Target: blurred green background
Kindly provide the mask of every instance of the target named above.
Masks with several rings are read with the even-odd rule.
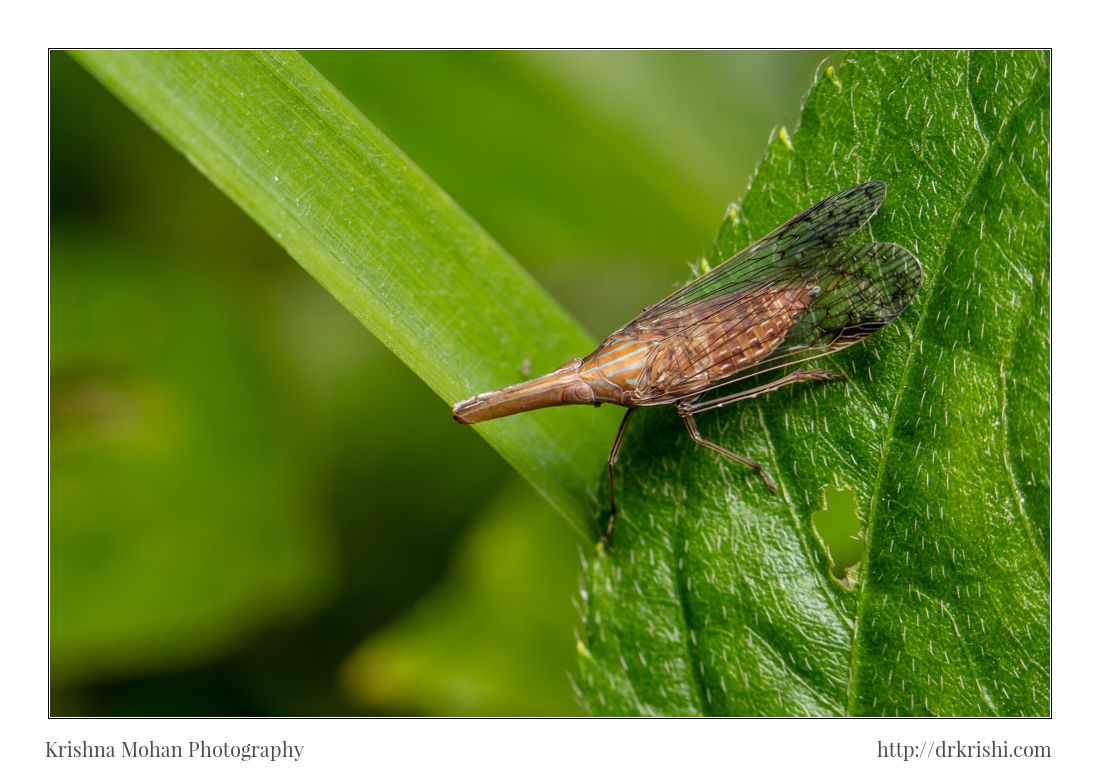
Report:
[[[579,714],[568,676],[574,660],[580,538],[471,431],[451,422],[447,408],[241,212],[63,52],[51,52],[51,138],[51,714],[104,715]],[[773,127],[796,125],[800,100],[825,52],[314,52],[307,58],[551,290],[597,339],[691,276],[687,265],[704,254],[729,203],[740,198]]]

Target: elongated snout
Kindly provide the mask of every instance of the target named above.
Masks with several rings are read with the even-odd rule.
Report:
[[[471,424],[541,408],[572,404],[590,404],[596,401],[593,389],[577,374],[581,359],[576,359],[549,374],[491,392],[483,393],[457,403],[452,407],[452,414],[455,420],[463,424]]]

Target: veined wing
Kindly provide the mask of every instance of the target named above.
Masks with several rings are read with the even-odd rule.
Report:
[[[887,325],[900,315],[910,304],[922,282],[922,268],[917,258],[907,248],[891,243],[872,243],[841,247],[829,255],[816,275],[820,291],[777,351],[788,352],[825,347],[835,350],[855,343]]]
[[[911,302],[922,281],[920,262],[906,248],[886,242],[839,247],[826,254],[812,271],[756,291],[727,293],[727,297],[694,307],[695,315],[686,316],[683,309],[674,310],[647,323],[647,329],[666,332],[648,369],[639,379],[636,400],[639,405],[670,403],[764,373],[839,351],[857,342],[893,321]]]
[[[647,308],[631,323],[643,326],[649,321],[682,307],[706,303],[739,293],[747,294],[757,289],[794,282],[809,273],[832,250],[861,228],[876,212],[885,198],[886,184],[880,181],[869,181],[829,197],[776,229],[771,233],[659,302]]]

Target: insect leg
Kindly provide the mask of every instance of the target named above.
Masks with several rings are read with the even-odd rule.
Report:
[[[689,402],[684,406],[690,409],[690,413],[697,413],[718,408],[739,401],[756,397],[790,384],[805,382],[812,380],[831,380],[845,378],[845,373],[829,370],[798,370],[760,387],[722,397],[715,398],[700,402],[697,398]]]
[[[731,458],[755,470],[759,473],[770,490],[774,493],[779,491],[759,464],[736,454],[723,447],[701,437],[692,414],[694,411],[690,404],[684,403],[679,406],[679,411],[684,419],[690,434],[694,441]]]
[[[608,459],[608,468],[611,510],[604,538],[606,543],[610,545],[614,521],[617,511],[617,506],[615,498],[614,475],[614,467],[617,462],[627,426],[630,418],[636,408],[629,407],[623,418]]]

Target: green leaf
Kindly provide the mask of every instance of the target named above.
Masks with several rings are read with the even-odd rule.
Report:
[[[781,488],[772,496],[754,472],[692,443],[673,409],[642,411],[627,436],[617,484],[623,510],[616,523],[614,550],[591,558],[585,585],[586,644],[580,652],[578,680],[585,703],[597,714],[842,715],[1048,715],[1050,711],[1049,598],[1050,410],[1050,66],[1047,52],[898,53],[860,52],[822,73],[807,96],[799,131],[779,134],[765,155],[744,205],[721,226],[713,257],[724,258],[810,205],[857,182],[880,178],[890,186],[885,204],[859,239],[894,241],[916,252],[926,277],[915,302],[896,324],[821,365],[847,372],[848,381],[798,386],[699,417],[702,435],[762,463]],[[828,484],[851,491],[864,527],[865,548],[852,591],[836,582],[812,517]]]
[[[582,355],[592,348],[591,340],[488,235],[300,56],[292,53],[95,51],[76,54],[78,60],[248,213],[306,269],[448,403],[522,379],[521,364],[527,359],[533,372],[547,372],[561,364],[561,354]],[[559,408],[475,427],[492,445],[583,533],[592,534],[590,502],[615,420],[613,412],[594,414]],[[451,423],[447,406],[439,405],[440,422]]]

